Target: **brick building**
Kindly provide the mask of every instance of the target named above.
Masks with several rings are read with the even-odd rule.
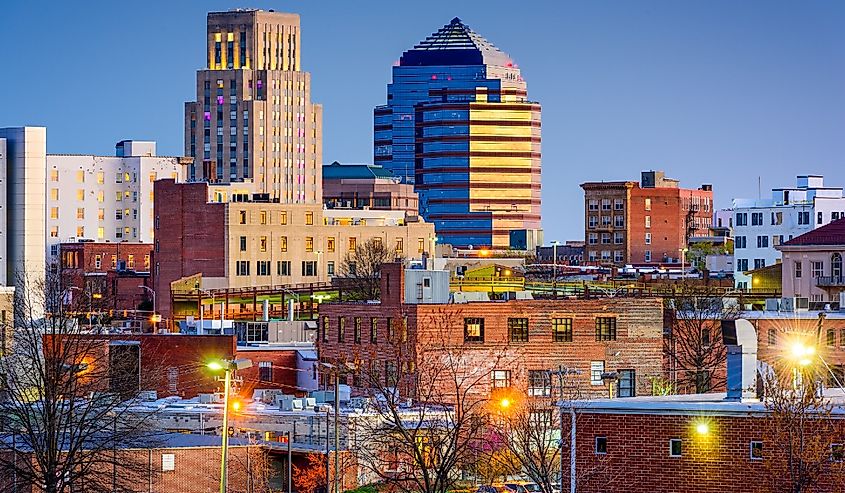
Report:
[[[680,188],[678,180],[666,178],[662,171],[643,171],[641,181],[589,182],[581,184],[585,194],[585,261],[617,266],[681,262],[681,250],[686,248],[690,237],[707,235],[712,222],[713,206],[712,186],[705,184],[696,190]]]
[[[661,375],[663,318],[662,300],[655,298],[626,298],[488,301],[449,303],[448,289],[445,296],[438,293],[440,271],[403,270],[399,264],[388,264],[382,268],[382,295],[380,303],[325,303],[320,306],[319,357],[324,361],[352,360],[359,365],[376,365],[384,370],[385,378],[395,378],[400,371],[405,378],[411,378],[421,353],[431,354],[433,341],[451,348],[460,348],[467,368],[485,368],[491,365],[489,384],[477,387],[486,399],[495,388],[520,388],[532,395],[549,395],[551,383],[547,371],[561,366],[581,371],[576,380],[583,391],[593,395],[607,395],[600,373],[618,371],[620,376],[618,395],[629,396],[650,392],[649,377]],[[408,357],[402,368],[395,368],[395,354],[400,351]]]
[[[776,448],[768,431],[770,418],[762,402],[725,401],[725,394],[699,394],[695,395],[588,401],[575,404],[576,417],[575,466],[578,491],[584,493],[614,492],[623,493],[677,492],[720,493],[727,491],[742,493],[778,491],[775,486],[784,487],[787,472],[775,468],[771,454]],[[833,462],[822,467],[817,491],[840,491],[842,484],[842,466]],[[564,463],[570,464],[571,446],[564,450]],[[569,485],[570,471],[565,468],[565,485]],[[845,441],[845,433],[832,441]],[[840,395],[837,406],[845,404]],[[838,428],[845,431],[845,422]],[[833,415],[841,420],[843,415]]]
[[[152,245],[148,243],[112,242],[75,242],[59,244],[59,267],[62,280],[71,291],[69,295],[71,301],[74,296],[82,296],[82,305],[88,305],[93,311],[136,310],[143,301],[152,302],[149,291],[139,286],[151,287],[150,276]]]
[[[347,253],[373,239],[396,251],[397,257],[419,257],[433,247],[434,226],[402,211],[346,210],[327,210],[320,204],[291,204],[271,201],[266,195],[252,193],[251,184],[211,185],[204,183],[178,184],[171,180],[158,180],[155,185],[157,207],[155,228],[160,234],[154,246],[154,288],[157,294],[159,311],[165,319],[172,316],[171,283],[200,274],[182,287],[195,296],[199,295],[197,289],[242,288],[277,286],[281,288],[290,284],[327,282],[333,277]]]
[[[79,484],[65,485],[71,491],[90,491],[84,486],[99,485],[114,485],[116,491],[138,491],[143,484],[143,491],[160,492],[177,491],[187,493],[206,493],[218,490],[220,471],[220,436],[173,433],[165,433],[151,436],[149,448],[117,449],[114,453],[118,460],[112,461],[112,451],[108,452],[109,457],[101,459],[82,476],[78,477]],[[268,479],[270,485],[280,489],[285,484],[280,474],[273,474],[272,466],[282,460],[270,453],[266,446],[252,445],[247,439],[231,438],[229,444],[228,484],[230,491],[258,491]],[[4,470],[0,472],[0,490],[21,493],[35,493],[43,491],[40,487],[18,480],[17,485],[12,471]],[[16,454],[16,461],[24,461],[32,455],[23,445],[17,444],[14,451],[8,437],[0,445],[0,454]]]

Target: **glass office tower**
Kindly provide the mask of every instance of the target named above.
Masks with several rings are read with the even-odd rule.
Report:
[[[374,110],[374,160],[408,183],[414,183],[420,198],[420,214],[434,225],[440,242],[460,246],[530,249],[542,240],[540,228],[540,104],[528,102],[526,84],[510,57],[473,31],[456,17],[448,24],[403,54],[398,65],[393,68],[393,81],[388,86],[387,104]]]

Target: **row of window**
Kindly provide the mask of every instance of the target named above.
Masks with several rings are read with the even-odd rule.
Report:
[[[271,261],[267,260],[255,261],[255,276],[271,276]],[[307,277],[318,276],[316,261],[301,261],[301,275]],[[235,276],[252,276],[251,261],[236,261],[235,266]],[[284,260],[276,261],[276,276],[292,276],[292,272],[291,261]],[[327,269],[327,275],[334,275],[334,262],[328,262]]]
[[[609,227],[611,224],[611,216],[594,216],[590,215],[588,219],[589,228],[597,228],[600,222],[602,227]],[[623,228],[625,225],[624,216],[620,215],[615,215],[617,216],[613,216],[612,222],[614,227],[619,228]]]
[[[273,238],[266,236],[260,236],[258,239],[258,250],[261,252],[266,252],[273,247],[270,244]],[[327,237],[325,240],[325,252],[330,253],[336,252],[337,244],[335,237]],[[306,236],[304,239],[305,252],[314,252],[314,237]],[[288,236],[279,236],[278,247],[281,252],[287,252],[288,248]],[[244,252],[248,251],[248,240],[247,236],[239,236],[239,251]],[[404,239],[400,237],[395,239],[394,248],[397,253],[404,253]],[[356,237],[348,237],[348,247],[349,251],[354,251],[357,245],[357,241]],[[423,254],[425,246],[425,240],[422,238],[418,238],[418,252]],[[373,241],[379,245],[384,241],[381,237],[374,237]]]
[[[595,341],[611,341],[617,339],[617,317],[596,317],[595,322]],[[529,318],[508,318],[508,340],[512,342],[529,342]],[[552,341],[557,342],[572,342],[573,324],[573,318],[551,318],[552,330]],[[469,342],[484,342],[485,319],[478,317],[464,318],[464,341]]]
[[[137,173],[133,172],[117,172],[115,180],[115,184],[128,183],[137,183]],[[85,183],[86,179],[84,170],[77,170],[75,175],[77,183]],[[55,182],[59,181],[59,169],[50,169],[50,181]],[[96,173],[96,184],[104,184],[105,180],[105,173],[101,171]],[[149,180],[151,183],[157,180],[157,172],[149,172]],[[173,172],[170,177],[175,180],[178,179],[178,173]]]
[[[127,238],[137,238],[137,227],[116,227],[114,237],[118,239]],[[77,226],[76,231],[76,238],[86,238],[85,230],[85,226]],[[55,238],[59,238],[59,226],[50,226],[50,237]],[[105,227],[97,227],[97,239],[105,239]]]
[[[527,370],[528,382],[527,395],[533,397],[548,397],[552,395],[552,374],[549,370],[541,369]],[[636,397],[636,373],[634,369],[621,369],[616,372],[618,379],[616,393],[618,397]],[[491,384],[493,390],[506,389],[512,387],[511,371],[496,369],[491,372]],[[605,372],[605,361],[590,361],[590,385],[595,386],[605,385],[602,376]]]
[[[843,259],[841,254],[837,252],[831,255],[830,271],[830,275],[835,278],[841,278],[843,275]],[[825,272],[825,263],[822,261],[810,261],[811,273],[812,277],[815,278],[823,277]],[[800,278],[803,276],[803,262],[797,259],[794,263],[794,278]]]
[[[744,212],[740,212],[735,215],[736,226],[749,226],[749,214],[751,221],[751,226],[764,226],[764,212],[754,212],[750,213]],[[797,211],[797,225],[811,225],[811,220],[810,211]],[[779,225],[783,224],[783,212],[770,212],[770,225]],[[845,211],[832,211],[830,214],[830,220],[835,221],[845,217]],[[820,225],[824,224],[825,218],[823,210],[816,213],[816,224]]]
[[[761,461],[764,459],[763,454],[763,440],[753,440],[749,442],[749,460]],[[670,438],[668,441],[668,456],[675,458],[683,457],[683,439],[679,438]],[[831,444],[830,455],[830,460],[837,463],[845,461],[845,444],[836,443]],[[594,440],[594,453],[598,455],[606,455],[608,452],[608,438],[605,436],[596,436]]]
[[[604,250],[598,252],[594,250],[591,250],[586,253],[588,253],[588,260],[591,262],[596,262],[599,258],[603,261],[610,261],[611,259],[615,262],[624,262],[624,250],[614,250],[616,251]],[[650,251],[649,256],[650,258]]]
[[[379,319],[375,317],[369,317],[369,328],[368,341],[373,344],[378,344]],[[359,345],[362,341],[362,325],[363,321],[362,317],[352,317],[353,337],[353,342]],[[337,321],[337,341],[343,343],[346,338],[346,327],[347,317],[340,316]],[[394,323],[392,317],[386,317],[383,323],[387,330],[387,341],[393,341],[396,336],[396,331],[397,327]],[[328,316],[323,316],[321,320],[321,337],[323,342],[329,342],[329,336],[330,322]],[[400,338],[401,342],[407,342],[407,319],[403,317],[399,327],[400,331]]]
[[[737,258],[736,261],[736,272],[744,272],[749,270],[749,259]],[[758,269],[762,268],[766,266],[766,259],[753,259],[753,269]]]

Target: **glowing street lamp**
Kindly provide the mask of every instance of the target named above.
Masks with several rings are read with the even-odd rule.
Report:
[[[248,359],[237,359],[233,360],[212,361],[206,364],[211,371],[225,371],[224,384],[224,406],[223,413],[221,455],[221,469],[219,489],[220,493],[226,493],[227,487],[228,435],[228,418],[230,402],[231,379],[231,375],[233,371],[246,369],[252,367],[252,361]],[[232,405],[236,412],[240,409],[241,405],[239,401],[235,401]]]
[[[706,422],[702,422],[697,424],[695,428],[696,432],[700,435],[705,435],[709,434],[710,431],[709,426]]]
[[[812,346],[808,346],[799,341],[792,345],[791,350],[791,354],[793,358],[799,366],[804,367],[812,363],[812,359],[815,354],[815,348]]]

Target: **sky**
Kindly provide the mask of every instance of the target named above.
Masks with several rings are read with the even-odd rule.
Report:
[[[113,154],[115,142],[124,139],[156,139],[160,155],[183,155],[184,102],[195,97],[195,73],[205,62],[205,12],[250,7],[299,13],[302,25],[302,66],[312,73],[312,100],[324,104],[324,162],[372,162],[372,107],[384,103],[392,66],[403,52],[456,16],[512,57],[527,80],[529,98],[542,104],[543,225],[546,241],[583,239],[583,194],[578,184],[586,181],[636,180],[643,169],[661,169],[690,189],[712,182],[718,207],[728,207],[734,197],[758,197],[758,182],[765,197],[769,188],[794,184],[796,174],[825,174],[828,184],[845,186],[845,5],[841,0],[776,1],[583,0],[513,1],[485,0],[367,1],[332,0],[227,2],[215,0],[78,1],[3,0],[0,10],[0,95],[0,126],[47,125],[49,153]]]

